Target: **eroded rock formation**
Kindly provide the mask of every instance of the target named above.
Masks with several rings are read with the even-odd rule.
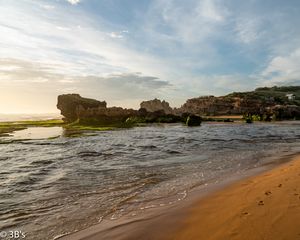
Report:
[[[300,119],[300,87],[275,87],[271,88],[260,88],[250,92],[233,93],[228,95],[219,97],[209,96],[189,99],[179,108],[172,109],[168,102],[157,99],[142,102],[139,110],[128,109],[124,109],[120,107],[113,107],[107,108],[106,102],[82,97],[78,94],[67,94],[58,96],[58,101],[57,108],[61,110],[61,114],[63,115],[66,122],[73,122],[77,120],[85,122],[95,122],[104,124],[126,122],[126,119],[130,117],[131,121],[150,122],[184,122],[188,116],[205,116],[228,115],[245,115],[249,116],[256,115],[261,120],[269,120],[274,119],[278,120],[285,119]],[[296,97],[291,99],[286,96],[292,94]]]
[[[246,92],[234,93],[219,97],[210,96],[194,98],[187,100],[180,108],[173,110],[178,114],[188,113],[203,116],[232,115],[258,115],[261,119],[270,118],[271,115],[273,119],[281,120],[280,119],[300,119],[300,87],[294,86],[296,87],[283,87],[259,88],[251,92]],[[293,98],[288,98],[289,95],[296,96]],[[293,94],[286,94],[292,92]]]
[[[148,112],[153,112],[162,111],[166,114],[171,114],[173,113],[173,109],[170,107],[169,103],[163,100],[163,101],[160,100],[155,98],[154,100],[144,101],[140,104],[141,109],[145,109]]]
[[[101,102],[93,99],[85,98],[82,97],[78,94],[62,94],[64,95],[59,95],[58,98],[57,109],[61,110],[61,114],[64,116],[66,121],[71,122],[76,121],[79,117],[80,112],[84,111],[88,109],[99,109],[101,110],[106,108],[107,104],[105,101]]]
[[[64,117],[64,121],[69,122],[73,122],[79,120],[85,122],[93,122],[91,121],[102,123],[111,123],[125,121],[127,117],[132,116],[137,114],[137,111],[132,109],[124,109],[120,107],[113,107],[107,108],[107,105],[105,101],[99,101],[92,99],[82,97],[78,94],[66,94],[58,96],[57,108],[61,110],[61,113]]]
[[[247,113],[251,113],[256,114],[264,111],[266,107],[270,107],[274,105],[274,104],[266,102],[256,99],[250,99],[235,97],[219,97],[209,96],[207,97],[202,97],[190,99],[186,101],[187,102],[180,107],[182,108],[177,109],[177,112],[185,112],[192,113],[198,115],[206,115],[210,116],[223,115],[238,115]]]

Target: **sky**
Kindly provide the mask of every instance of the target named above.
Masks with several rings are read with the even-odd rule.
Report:
[[[108,106],[120,106],[130,108],[138,108],[141,101],[156,98],[165,99],[173,107],[181,105],[189,98],[205,95],[221,95],[236,91],[248,91],[263,86],[286,85],[300,85],[300,0],[250,0],[246,1],[234,0],[57,0],[0,0],[0,113],[41,113],[56,112],[57,95],[67,93],[78,93],[83,96],[107,101]]]

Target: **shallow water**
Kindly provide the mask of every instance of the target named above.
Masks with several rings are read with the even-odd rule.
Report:
[[[300,123],[230,124],[211,124],[205,123],[200,127],[190,128],[180,125],[157,125],[116,131],[96,132],[89,136],[68,138],[62,133],[61,137],[54,139],[39,139],[15,142],[8,144],[0,144],[0,230],[19,229],[27,233],[27,239],[52,239],[56,236],[81,229],[96,223],[104,219],[116,219],[123,215],[143,214],[144,209],[168,204],[182,199],[195,187],[226,178],[230,175],[250,169],[274,161],[274,156],[278,157],[299,151],[300,145]]]
[[[29,139],[33,140],[34,139],[44,139],[57,137],[63,135],[63,128],[61,127],[31,127],[29,128],[11,133],[9,137],[2,138],[5,140],[14,140]]]

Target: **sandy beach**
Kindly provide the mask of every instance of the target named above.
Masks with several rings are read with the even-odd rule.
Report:
[[[173,234],[165,239],[241,239],[268,239],[272,240],[277,239],[300,239],[300,158],[299,156],[292,161],[258,176],[253,177],[234,184],[200,201],[190,208],[187,216],[182,225],[178,226],[178,230]]]
[[[171,207],[155,216],[150,213],[142,218],[131,221],[127,219],[120,220],[117,224],[113,226],[107,222],[65,237],[62,239],[83,239],[87,240],[102,239],[160,239],[169,240],[174,239],[178,240],[197,239],[247,239],[251,240],[260,239],[281,240],[285,239],[289,240],[300,239],[300,156],[296,156],[293,160],[254,176],[228,184],[220,190],[213,191],[191,202],[182,204],[181,207]]]

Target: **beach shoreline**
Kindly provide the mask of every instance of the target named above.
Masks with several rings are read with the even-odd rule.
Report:
[[[264,186],[265,190],[258,193],[252,184],[258,181],[262,182],[269,176],[278,175],[278,172],[284,172],[283,177],[288,173],[283,169],[290,169],[292,166],[300,169],[300,153],[285,156],[271,163],[247,171],[242,174],[235,175],[215,184],[211,184],[208,188],[196,189],[190,193],[188,197],[182,201],[172,205],[154,209],[150,209],[140,216],[134,217],[123,217],[115,221],[103,220],[101,223],[77,232],[57,238],[58,239],[78,240],[81,239],[87,240],[102,239],[202,239],[246,239],[244,235],[239,234],[237,230],[227,229],[227,221],[231,221],[232,217],[244,219],[247,217],[255,218],[255,215],[250,213],[250,210],[242,211],[252,204],[262,210],[265,205],[266,200],[258,200],[259,196],[271,198],[275,196],[270,189],[274,189],[274,186]],[[243,200],[245,194],[249,194],[250,191],[255,199],[249,202],[244,206]],[[248,239],[262,239],[260,236]],[[233,228],[239,228],[238,222]],[[277,188],[284,189],[278,186],[283,183],[278,183]],[[217,221],[219,219],[225,219],[223,222]],[[212,232],[205,230],[213,228]],[[300,198],[298,205],[300,210]],[[259,222],[264,221],[262,217]],[[228,204],[224,209],[224,204]],[[226,212],[223,211],[228,211],[228,218]],[[300,187],[298,193],[300,195]],[[273,206],[272,210],[277,206]],[[200,225],[204,228],[199,227]]]

